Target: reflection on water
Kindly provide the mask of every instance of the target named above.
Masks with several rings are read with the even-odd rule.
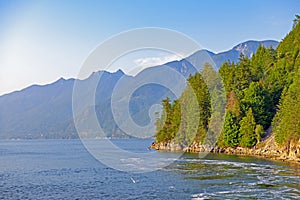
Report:
[[[148,173],[135,174],[117,171],[102,164],[91,156],[85,149],[79,140],[42,140],[40,141],[0,141],[0,199],[300,199],[300,172],[298,167],[249,157],[243,157],[224,155],[209,155],[201,160],[197,154],[185,154],[181,158],[164,169]],[[113,140],[115,144],[129,151],[138,152],[148,151],[145,144],[151,144],[151,140]]]

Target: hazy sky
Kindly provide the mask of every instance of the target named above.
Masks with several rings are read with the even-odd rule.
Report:
[[[224,51],[243,41],[251,39],[257,40],[274,39],[279,41],[290,31],[295,14],[299,14],[300,0],[193,0],[133,0],[81,1],[37,0],[31,1],[21,0],[17,1],[11,0],[0,0],[0,95],[16,90],[19,90],[32,84],[44,84],[52,82],[61,77],[67,78],[76,77],[82,63],[89,54],[99,43],[120,32],[135,28],[148,27],[159,27],[171,29],[184,33],[197,41],[201,46],[214,52]]]

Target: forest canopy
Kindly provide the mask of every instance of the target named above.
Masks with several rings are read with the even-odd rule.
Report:
[[[180,98],[172,102],[168,98],[163,100],[163,110],[162,115],[156,120],[156,142],[164,142],[173,141],[176,143],[187,146],[193,143],[205,144],[209,142],[213,144],[217,142],[217,146],[230,147],[252,147],[259,143],[267,130],[271,128],[275,136],[276,142],[280,145],[286,145],[292,140],[299,140],[300,136],[300,42],[300,27],[299,23],[300,17],[297,15],[291,31],[280,43],[277,49],[263,47],[259,46],[255,54],[249,58],[241,53],[239,62],[235,63],[231,62],[225,62],[220,68],[217,74],[210,65],[206,63],[202,71],[190,76],[187,82],[187,87],[183,92]],[[220,118],[223,122],[220,130],[216,130],[216,126],[221,123],[215,124]],[[191,94],[195,94],[196,98],[192,98]]]

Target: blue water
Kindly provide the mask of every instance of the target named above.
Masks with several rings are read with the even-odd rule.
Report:
[[[178,160],[163,169],[145,173],[130,173],[115,170],[102,164],[87,152],[80,140],[36,140],[34,141],[0,141],[0,199],[300,199],[300,171],[298,167],[277,162],[273,162],[255,158],[219,155],[211,154],[204,158],[199,158],[197,154],[185,154]],[[151,144],[152,140],[113,140],[115,145],[134,152],[148,152],[147,146]]]

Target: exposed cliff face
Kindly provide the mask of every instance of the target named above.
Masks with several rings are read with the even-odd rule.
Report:
[[[262,142],[258,144],[254,147],[249,149],[247,148],[226,148],[224,149],[224,153],[232,154],[249,155],[259,156],[276,160],[287,161],[291,161],[300,164],[300,140],[296,141],[292,141],[284,147],[281,147],[277,145],[274,139],[273,135],[269,137],[269,138]]]
[[[300,163],[300,139],[297,141],[291,141],[289,144],[288,148],[286,152],[287,152],[287,153],[286,157],[294,160],[298,160]]]
[[[166,142],[156,143],[154,142],[150,147],[157,150],[172,151],[179,151],[199,153],[201,152],[222,153],[230,154],[243,155],[257,156],[266,158],[276,160],[286,161],[296,163],[300,165],[300,140],[294,140],[292,141],[284,147],[280,147],[276,144],[273,134],[263,141],[259,143],[253,148],[243,148],[239,147],[235,148],[227,147],[229,148],[223,148],[215,146],[202,145],[194,143],[190,146],[185,148],[173,142]]]
[[[176,144],[173,142],[161,142],[159,143],[153,142],[151,146],[149,147],[154,149],[156,150],[171,151],[171,152],[178,151],[183,151],[184,149],[181,145],[177,144]]]

